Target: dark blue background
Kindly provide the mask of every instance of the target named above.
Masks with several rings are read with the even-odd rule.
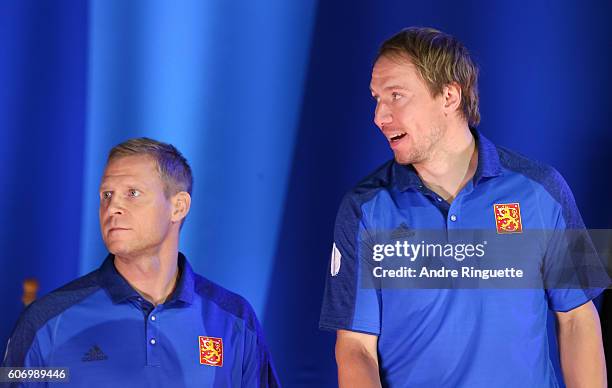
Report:
[[[374,106],[368,88],[372,59],[380,42],[406,25],[436,26],[464,41],[480,67],[481,131],[494,142],[555,166],[569,182],[588,228],[612,228],[612,210],[610,105],[612,32],[609,23],[612,7],[609,1],[566,2],[406,1],[351,2],[311,1],[293,2],[275,1],[220,3],[212,2],[168,2],[0,1],[0,175],[1,187],[0,266],[1,302],[0,339],[4,344],[20,311],[21,282],[27,277],[39,278],[43,294],[98,266],[104,253],[96,223],[96,187],[105,153],[116,143],[132,136],[146,135],[175,143],[190,159],[196,175],[193,212],[185,226],[181,245],[197,271],[248,298],[262,320],[281,378],[287,386],[334,386],[336,379],[333,352],[334,334],[317,331],[317,323],[336,210],[343,193],[392,154],[372,122]]]

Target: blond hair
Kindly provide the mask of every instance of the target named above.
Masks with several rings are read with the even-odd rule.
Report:
[[[462,115],[470,127],[476,127],[480,121],[478,87],[478,69],[470,57],[468,50],[455,38],[436,29],[423,27],[410,27],[401,31],[387,40],[381,45],[377,55],[376,60],[382,56],[406,58],[415,66],[421,77],[426,83],[432,96],[436,97],[443,91],[443,87],[452,83],[457,83],[461,89],[461,98],[460,107]]]
[[[192,171],[186,159],[173,145],[148,138],[143,137],[130,139],[112,148],[108,155],[107,164],[113,159],[128,156],[147,155],[153,158],[157,165],[159,174],[164,184],[164,191],[167,198],[181,191],[187,191],[191,196],[193,183]]]

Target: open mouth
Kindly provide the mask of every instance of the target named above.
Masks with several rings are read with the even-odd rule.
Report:
[[[400,140],[406,136],[406,133],[400,133],[389,137],[389,141],[392,143],[396,142]]]

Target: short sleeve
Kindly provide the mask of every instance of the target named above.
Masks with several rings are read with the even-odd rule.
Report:
[[[253,330],[247,327],[245,334],[245,346],[242,371],[242,386],[246,387],[267,388],[281,387],[278,377],[274,368],[271,355],[265,341],[262,329],[253,311],[252,313]]]
[[[367,264],[361,259],[363,251],[368,244],[366,240],[367,231],[364,225],[360,203],[355,194],[349,193],[343,198],[336,218],[332,251],[328,264],[327,276],[319,325],[321,329],[332,330],[344,329],[378,335],[380,334],[380,295],[375,287],[369,287],[361,282],[363,271],[367,271]]]
[[[33,316],[32,309],[28,308],[23,312],[14,329],[7,343],[6,349],[2,363],[2,367],[41,367],[45,366],[36,336],[36,330],[33,326]]]
[[[16,325],[8,341],[1,366],[6,367],[21,368],[25,367],[30,368],[39,368],[47,366],[42,357],[38,340],[35,332],[28,317],[32,317],[27,309],[22,315]],[[13,382],[6,385],[7,387],[14,388],[41,386],[41,383],[22,382],[22,383]]]
[[[543,275],[549,307],[554,311],[567,312],[586,303],[599,295],[610,284],[610,280],[581,217],[570,189],[565,181],[558,172],[554,172],[559,191],[556,197],[560,205],[554,222],[554,227],[549,233],[549,239],[544,260]]]

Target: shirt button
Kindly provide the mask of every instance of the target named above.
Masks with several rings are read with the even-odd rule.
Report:
[[[153,321],[156,321],[156,316],[154,315],[152,315],[150,319]]]
[[[436,198],[438,202],[441,202],[442,200],[442,198],[438,197]]]
[[[454,222],[457,220],[457,216],[454,214],[450,216],[450,220]]]
[[[154,339],[153,337],[150,341],[151,345],[155,345],[156,343],[155,337]]]

